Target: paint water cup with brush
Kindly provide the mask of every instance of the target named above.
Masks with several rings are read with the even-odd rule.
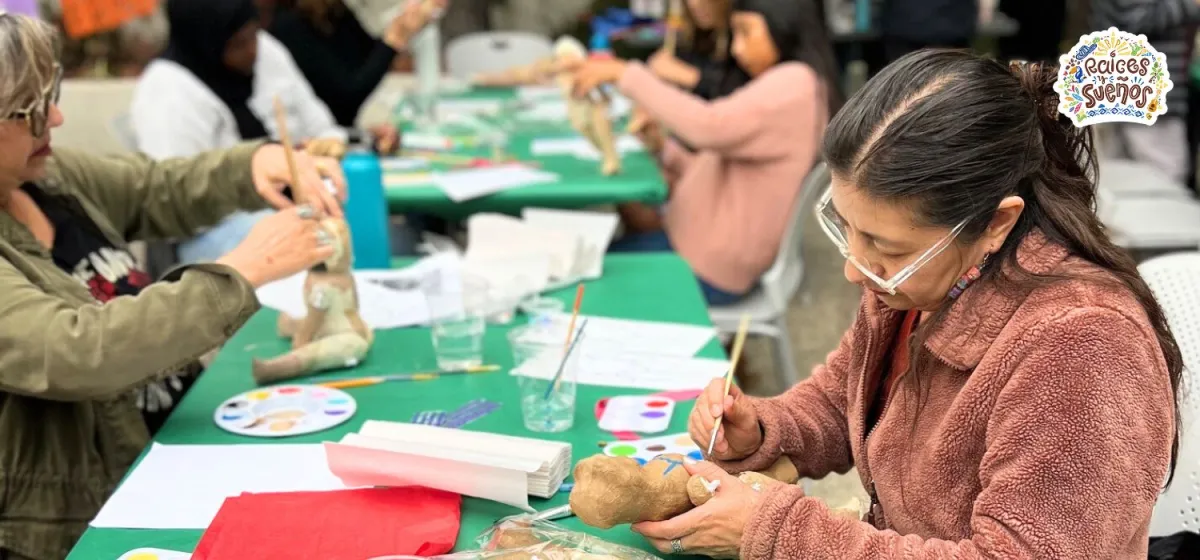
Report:
[[[576,407],[577,380],[585,337],[586,320],[583,320],[564,353],[562,337],[566,331],[565,326],[530,325],[519,327],[510,332],[509,340],[512,346],[515,366],[514,370],[519,382],[521,411],[525,427],[531,431],[547,433],[566,431],[573,426]]]

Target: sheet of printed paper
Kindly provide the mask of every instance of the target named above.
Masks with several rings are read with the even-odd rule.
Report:
[[[154,443],[149,452],[104,505],[91,524],[95,527],[141,529],[204,529],[209,525],[226,498],[248,492],[324,491],[347,488],[345,484],[328,470],[322,446],[311,444],[165,445]]]
[[[460,202],[515,188],[547,183],[557,182],[560,178],[557,174],[540,170],[519,164],[510,164],[481,168],[457,170],[433,174],[433,183],[444,191],[448,197],[456,202]]]
[[[581,343],[581,354],[576,373],[576,383],[587,385],[643,389],[648,390],[683,390],[704,388],[715,378],[723,378],[730,364],[727,360],[699,358],[689,358],[627,352],[614,352],[612,348],[587,348],[586,338]],[[545,355],[524,364],[513,370],[514,374],[551,380],[555,376],[561,356],[555,353]]]
[[[396,328],[429,323],[431,313],[428,301],[421,289],[422,283],[436,282],[446,291],[461,292],[461,266],[459,256],[451,254],[439,254],[424,259],[405,269],[359,270],[353,272],[360,302],[369,302],[369,305],[360,305],[360,314],[367,325],[374,329]],[[302,273],[260,287],[256,293],[261,304],[300,319],[307,315],[303,289],[306,273]]]
[[[532,154],[536,156],[573,156],[579,159],[593,160],[597,161],[601,159],[601,154],[587,139],[580,136],[561,138],[540,138],[532,141],[530,149]],[[621,154],[645,151],[645,147],[636,137],[626,134],[618,137],[615,144],[617,151]]]
[[[580,315],[580,321],[586,316],[588,321],[586,345],[589,349],[601,347],[619,351],[677,357],[691,357],[704,348],[715,335],[717,331],[712,327],[676,323],[621,319],[586,315]],[[556,320],[565,323],[569,322],[569,314],[564,313],[557,316]]]

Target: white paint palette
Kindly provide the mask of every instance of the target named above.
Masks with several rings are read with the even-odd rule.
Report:
[[[611,432],[633,432],[649,434],[661,433],[668,429],[675,406],[675,401],[669,398],[650,396],[619,396],[608,399],[598,425],[603,430]]]
[[[630,457],[636,459],[638,463],[644,465],[658,455],[673,453],[698,461],[703,459],[703,454],[701,450],[691,439],[687,433],[676,434],[638,440],[614,442],[606,445],[604,449],[604,455],[619,457]]]
[[[236,434],[258,437],[282,437],[314,433],[342,424],[351,418],[356,411],[356,401],[345,392],[335,389],[311,385],[280,385],[246,392],[229,399],[218,406],[214,413],[214,420],[219,427]]]
[[[155,548],[140,548],[129,551],[116,560],[190,560],[191,554]]]

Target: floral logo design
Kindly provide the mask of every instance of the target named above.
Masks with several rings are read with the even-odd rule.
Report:
[[[1152,125],[1158,116],[1167,113],[1165,94],[1174,87],[1170,79],[1165,56],[1155,50],[1147,41],[1144,35],[1135,35],[1110,28],[1107,30],[1084,35],[1071,51],[1060,57],[1060,69],[1055,88],[1059,95],[1059,112],[1069,117],[1078,127],[1107,122],[1125,122]]]

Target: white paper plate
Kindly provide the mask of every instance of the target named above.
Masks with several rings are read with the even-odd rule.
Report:
[[[225,401],[214,410],[214,420],[219,427],[236,434],[259,437],[283,437],[306,434],[322,431],[344,423],[356,413],[356,401],[344,391],[313,385],[280,385],[248,391]]]

